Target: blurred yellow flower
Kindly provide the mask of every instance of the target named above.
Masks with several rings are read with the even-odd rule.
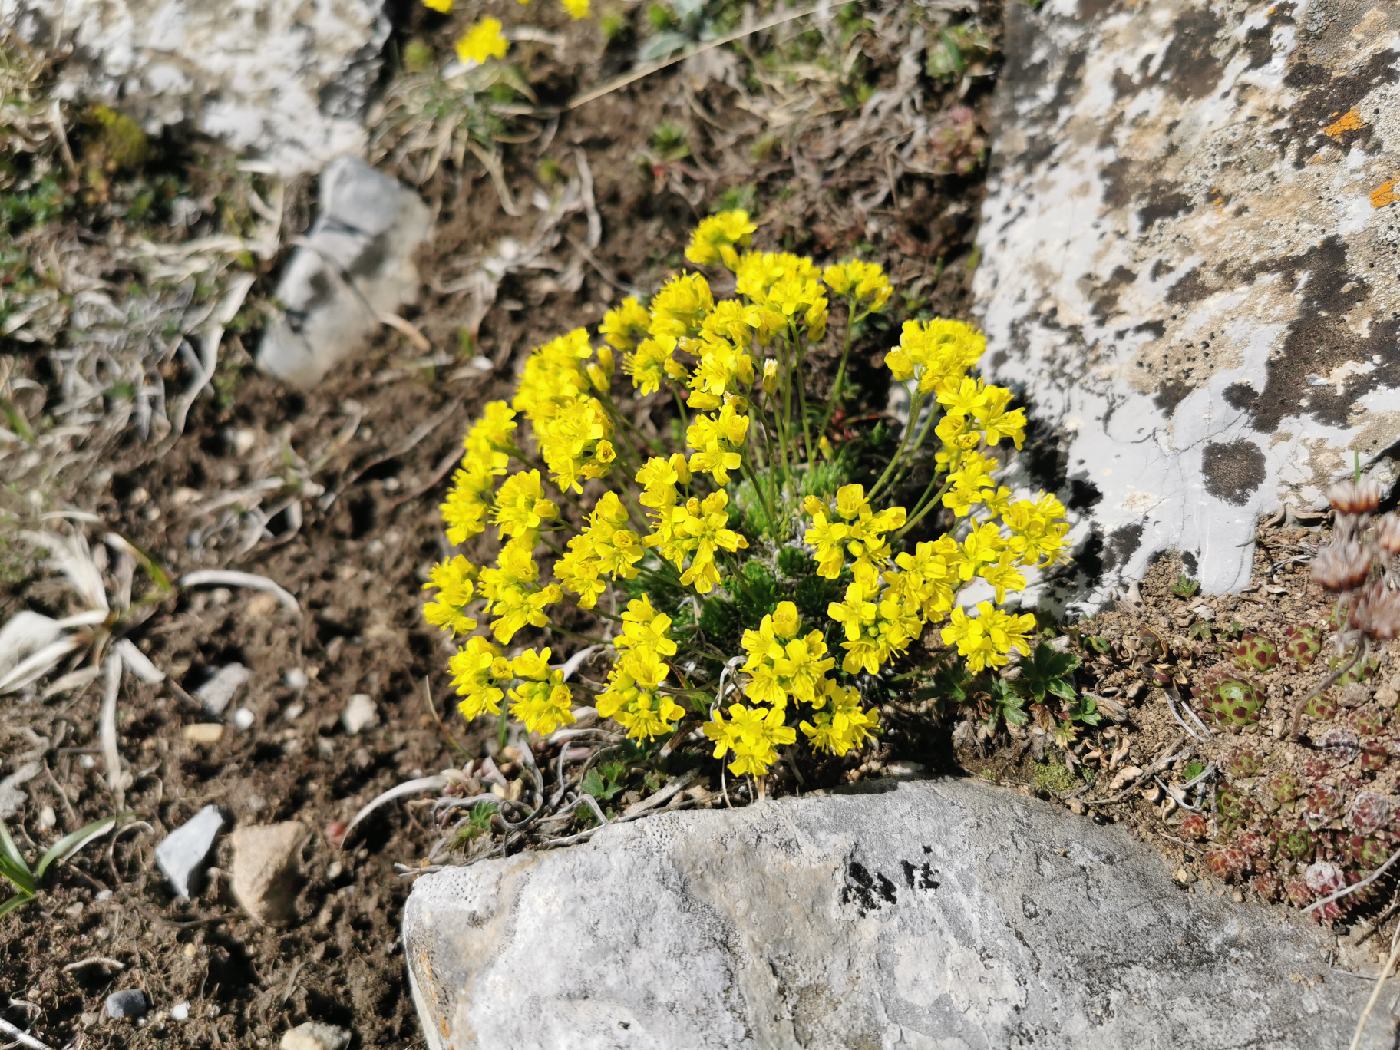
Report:
[[[465,32],[456,44],[456,54],[463,63],[481,64],[491,59],[501,59],[507,54],[508,43],[502,31],[502,23],[494,17],[487,17],[482,19]]]

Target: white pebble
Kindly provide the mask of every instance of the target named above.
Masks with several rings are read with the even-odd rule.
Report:
[[[181,1002],[170,1008],[170,1016],[173,1020],[180,1021],[184,1021],[188,1019],[190,1012],[190,1004],[187,1002]]]
[[[233,721],[236,727],[240,730],[248,730],[255,724],[256,718],[253,712],[246,708],[239,708],[234,712]]]

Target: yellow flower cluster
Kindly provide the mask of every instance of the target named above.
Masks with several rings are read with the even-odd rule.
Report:
[[[649,739],[672,732],[685,713],[683,708],[661,690],[670,669],[661,659],[676,654],[677,646],[670,636],[671,618],[655,610],[647,597],[631,600],[622,617],[622,631],[613,641],[618,656],[602,692],[598,694],[596,707],[600,716],[615,720],[632,739]]]
[[[728,496],[723,490],[711,493],[703,498],[691,497],[684,502],[658,508],[650,514],[656,529],[643,540],[647,546],[653,547],[680,572],[680,583],[703,595],[710,593],[722,581],[715,555],[722,552],[731,554],[748,546],[746,538],[729,527]]]
[[[540,453],[556,484],[563,492],[581,492],[583,481],[606,476],[617,454],[612,442],[613,424],[602,402],[590,393],[594,388],[589,366],[591,361],[606,376],[611,376],[611,355],[595,355],[586,330],[579,328],[549,342],[532,352],[526,361],[512,406],[529,420]]]
[[[812,522],[803,539],[815,549],[819,576],[834,580],[841,575],[847,553],[854,563],[868,562],[877,563],[888,560],[889,545],[885,535],[905,525],[906,509],[897,505],[874,513],[860,484],[850,484],[839,489],[836,496],[835,517],[829,517],[826,504],[815,497],[808,497],[804,502],[804,509]]]
[[[880,266],[859,259],[827,266],[823,272],[824,281],[831,290],[839,296],[848,297],[861,313],[877,312],[887,304],[892,294],[892,285]]]
[[[636,564],[641,560],[643,552],[640,537],[628,527],[628,511],[615,492],[605,492],[590,513],[587,526],[570,540],[564,554],[555,564],[554,571],[564,588],[578,596],[580,608],[592,609],[605,589],[604,577],[627,580],[637,577]]]
[[[820,268],[805,256],[752,250],[755,223],[737,209],[702,221],[686,249],[689,262],[731,270],[733,291],[728,298],[699,273],[677,273],[647,301],[630,296],[605,313],[595,336],[579,327],[529,353],[511,400],[490,402],[467,432],[464,458],[441,509],[448,543],[495,542],[494,555],[452,554],[429,571],[426,621],[463,640],[449,664],[464,717],[510,714],[532,732],[549,733],[573,720],[574,695],[544,642],[612,623],[607,680],[579,677],[597,713],[634,740],[706,738],[735,775],[763,775],[800,734],[810,748],[839,755],[866,745],[880,729],[879,713],[862,702],[861,683],[887,677],[895,663],[921,643],[956,652],[972,672],[1001,667],[1029,649],[1034,617],[1001,607],[1038,570],[1060,557],[1067,528],[1061,503],[1046,493],[1023,499],[998,481],[1007,446],[1021,448],[1027,420],[1007,391],[972,374],[986,342],[973,327],[951,320],[907,322],[885,360],[893,378],[914,388],[910,417],[883,475],[863,482],[816,483],[819,452],[834,466],[827,431],[831,405],[807,405],[803,366],[806,350],[827,338],[830,295],[850,325],[888,306],[894,289],[880,266],[855,259]],[[820,611],[775,597],[727,630],[714,608],[739,609],[737,575],[782,564],[793,547],[837,596]],[[627,394],[674,398],[677,417],[670,431],[652,429],[657,401],[642,411],[618,408]],[[553,632],[513,654],[503,649],[530,631]],[[556,627],[549,613],[566,597],[578,612]],[[927,485],[919,498],[897,504],[890,493]],[[852,345],[847,331],[833,401]],[[719,646],[742,647],[731,659]],[[693,712],[713,708],[704,724]]]
[[[739,250],[748,247],[757,228],[744,210],[734,210],[720,213],[705,219],[696,227],[685,253],[686,259],[698,266],[710,266],[720,263],[732,270],[738,265]]]

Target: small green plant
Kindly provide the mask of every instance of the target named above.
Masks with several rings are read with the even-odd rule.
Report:
[[[1264,701],[1264,695],[1257,686],[1248,680],[1226,677],[1211,682],[1205,690],[1204,703],[1206,712],[1218,725],[1243,729],[1253,726],[1259,722]]]
[[[1241,636],[1231,647],[1232,662],[1239,668],[1246,671],[1266,672],[1278,667],[1279,659],[1277,647],[1271,640],[1257,633],[1250,632]]]
[[[115,816],[95,821],[65,836],[48,849],[32,868],[18,848],[3,821],[0,821],[0,877],[9,882],[16,892],[12,896],[0,903],[0,917],[35,900],[40,892],[48,873],[53,866],[63,864],[92,841],[108,833],[117,823],[119,818]]]
[[[1171,587],[1171,593],[1181,598],[1191,598],[1199,594],[1200,586],[1199,581],[1185,574],[1180,574]]]
[[[493,819],[498,811],[498,806],[491,802],[482,802],[472,807],[468,818],[457,827],[455,833],[455,844],[457,848],[463,849],[491,830]]]
[[[956,80],[975,68],[996,51],[995,44],[988,32],[979,26],[963,24],[948,27],[940,32],[927,51],[925,65],[928,75],[935,80]]]
[[[655,127],[650,139],[650,148],[660,162],[665,163],[672,162],[686,158],[690,152],[686,132],[680,125],[667,121],[663,121]]]

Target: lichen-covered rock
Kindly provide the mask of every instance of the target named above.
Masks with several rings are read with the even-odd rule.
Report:
[[[261,369],[297,387],[312,388],[339,362],[354,355],[381,325],[383,318],[417,297],[420,282],[413,255],[429,234],[429,210],[415,193],[357,158],[340,158],[327,167],[320,177],[320,212],[314,225],[287,263],[275,294],[284,311],[267,326],[256,360]]]
[[[286,176],[320,169],[334,155],[361,152],[366,138],[360,121],[380,69],[380,55],[390,29],[382,0],[242,0],[230,3],[187,0],[0,0],[0,26],[13,27],[29,45],[67,58],[59,68],[58,94],[109,102],[153,131],[184,124],[263,160]]]
[[[1166,548],[1184,552],[1207,593],[1237,588],[1249,579],[1252,532],[1261,512],[1317,505],[1325,485],[1351,472],[1353,450],[1367,463],[1400,442],[1400,283],[1395,276],[1400,237],[1400,6],[1387,0],[1147,0],[1127,5],[1095,0],[1048,0],[1042,5],[1008,4],[1008,38],[976,290],[993,353],[990,371],[1001,381],[1023,385],[1030,410],[1067,454],[1068,495],[1081,516],[1086,571],[1076,596],[1091,606],[1140,576],[1153,556]]]
[[[1324,933],[1292,916],[1180,889],[1157,854],[1121,829],[1098,826],[1048,805],[970,780],[883,785],[888,791],[785,800],[732,811],[672,814],[602,829],[587,845],[448,869],[419,879],[406,906],[404,936],[411,983],[428,1043],[433,1049],[720,1050],[757,1047],[1082,1048],[1332,1046],[1349,1037],[1369,987],[1327,966]]]

